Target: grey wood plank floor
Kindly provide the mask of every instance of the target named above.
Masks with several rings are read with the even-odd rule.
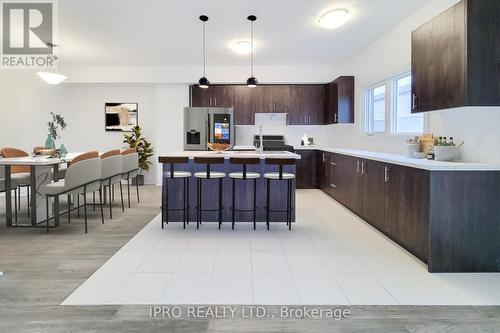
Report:
[[[89,233],[84,235],[83,218],[77,218],[74,211],[70,225],[63,216],[61,225],[46,235],[43,229],[20,228],[16,229],[6,229],[5,222],[4,200],[0,197],[0,270],[6,274],[0,278],[0,332],[223,332],[419,332],[500,332],[500,307],[456,307],[442,306],[438,307],[394,306],[351,306],[351,318],[342,320],[282,319],[171,319],[149,318],[149,306],[64,306],[58,305],[102,265],[146,224],[159,213],[160,188],[152,186],[141,187],[141,204],[136,203],[134,194],[131,208],[122,213],[119,202],[115,200],[113,220],[106,219],[104,226],[100,222],[100,212],[89,207]],[[20,219],[27,221],[25,200]],[[105,210],[106,217],[110,214]]]

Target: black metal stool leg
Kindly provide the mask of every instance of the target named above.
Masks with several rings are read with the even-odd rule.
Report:
[[[27,209],[28,217],[30,217],[30,212],[31,208],[30,203],[30,186],[28,186],[27,189]]]
[[[46,196],[46,232],[48,235],[49,231],[49,197]]]
[[[86,201],[87,203],[86,196],[86,189],[84,189],[83,197],[84,199],[84,215],[85,227],[85,231],[86,235],[88,233],[87,224],[87,208],[86,208],[87,206]]]
[[[102,188],[99,188],[99,203],[101,216],[102,224],[104,224],[104,219],[103,206],[104,202],[103,204]]]
[[[287,223],[290,231],[291,229],[291,180],[288,180],[287,193]]]
[[[168,226],[169,212],[169,179],[166,179],[165,196],[166,197],[165,206],[166,210],[165,215],[165,222]]]
[[[236,197],[235,188],[235,183],[236,181],[234,177],[232,180],[232,228],[234,231],[235,223],[235,195]]]
[[[201,218],[201,204],[200,200],[201,184],[201,179],[198,178],[197,181],[197,219],[197,229],[199,229],[199,226]]]
[[[187,189],[186,193],[187,201],[187,215],[186,222],[189,226],[190,214],[190,198],[189,194],[190,180],[189,178],[185,178],[187,179]]]
[[[223,204],[222,206],[223,192],[223,185],[222,178],[220,178],[219,181],[219,229],[221,229],[222,222]]]
[[[93,201],[92,202],[93,207],[93,211],[95,211],[96,207],[96,201],[95,192],[93,192],[92,195],[93,199],[92,197]]]
[[[140,203],[139,188],[138,177],[136,177],[136,190],[137,198],[137,202]]]
[[[256,193],[257,179],[254,179],[253,184],[254,185],[253,190],[253,227],[255,231],[256,229]]]
[[[267,179],[266,198],[266,220],[267,230],[269,230],[270,210],[270,179]]]
[[[111,186],[108,186],[109,192],[108,190],[109,194],[109,203],[110,219],[114,218],[112,216],[112,195]]]
[[[186,227],[186,178],[184,178],[183,181],[183,229],[187,228]]]
[[[130,197],[130,180],[128,175],[127,177],[127,184],[128,200],[128,208],[131,208]]]
[[[121,204],[122,208],[122,212],[124,212],[124,205],[123,190],[121,180],[119,184],[120,190]]]

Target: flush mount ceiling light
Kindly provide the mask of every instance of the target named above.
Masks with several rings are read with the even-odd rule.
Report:
[[[46,70],[37,72],[36,74],[43,80],[47,83],[53,85],[57,85],[61,83],[67,79],[67,77],[59,72],[58,60],[57,56],[54,55],[49,57],[53,64],[55,64],[55,68],[54,70],[47,68]],[[55,45],[52,47],[56,47]]]
[[[203,77],[199,79],[198,84],[200,88],[204,88],[205,89],[209,87],[210,86],[210,82],[209,81],[206,77],[206,60],[205,39],[205,25],[208,20],[208,18],[206,15],[202,15],[198,18],[202,21],[202,41],[203,61]]]
[[[318,24],[323,27],[332,30],[337,28],[345,24],[350,18],[350,14],[348,10],[343,8],[341,9],[334,9],[327,12],[321,15],[318,19]]]
[[[250,53],[252,50],[252,43],[248,41],[239,41],[232,44],[231,45],[231,49],[238,54],[242,55],[246,55]]]
[[[258,82],[258,81],[254,76],[254,65],[253,61],[254,53],[254,23],[257,19],[255,15],[251,15],[246,18],[251,22],[251,43],[250,47],[251,59],[251,77],[247,79],[247,86],[253,88],[257,86]]]

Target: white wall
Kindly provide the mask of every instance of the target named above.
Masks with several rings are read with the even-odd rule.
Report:
[[[363,89],[395,75],[411,70],[411,32],[430,19],[455,4],[459,0],[431,0],[367,48],[351,59],[342,66],[343,74],[356,76],[356,124],[329,126],[328,139],[332,145],[388,152],[403,153],[406,137],[385,135],[368,136],[361,134],[360,122],[362,118],[363,100]],[[462,160],[482,162],[500,162],[500,156],[500,132],[497,127],[500,122],[500,108],[462,108],[453,110],[437,111],[429,113],[429,132],[441,136],[454,136],[455,142],[464,140],[466,143],[462,151]]]

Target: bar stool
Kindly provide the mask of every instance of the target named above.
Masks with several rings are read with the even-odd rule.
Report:
[[[247,165],[251,164],[252,165],[260,164],[260,158],[236,158],[232,157],[230,160],[230,164],[242,165],[242,172],[232,172],[228,175],[232,180],[232,205],[231,209],[232,215],[232,228],[234,231],[235,223],[235,212],[253,212],[253,223],[254,231],[256,228],[256,192],[257,180],[261,177],[260,173],[252,172],[247,172]],[[252,209],[235,209],[236,193],[236,180],[253,180],[253,205]]]
[[[170,211],[183,211],[183,228],[186,229],[186,223],[189,224],[189,180],[193,173],[186,171],[175,171],[175,164],[184,164],[189,163],[189,157],[159,157],[159,162],[164,165],[169,164],[169,171],[167,172],[163,171],[162,182],[162,207],[161,205],[162,213],[162,230],[164,227],[164,223],[168,224],[168,215]],[[176,179],[183,179],[183,204],[182,208],[169,208],[168,189],[168,180],[173,180]]]
[[[202,212],[207,211],[219,211],[219,229],[221,228],[222,222],[222,217],[223,207],[222,203],[223,185],[223,180],[226,176],[226,173],[223,172],[211,171],[211,164],[224,164],[224,157],[194,157],[194,163],[202,164],[206,164],[206,171],[200,172],[196,172],[194,176],[197,180],[197,203],[196,207],[197,215],[197,229],[199,229],[199,225],[201,224]],[[219,196],[218,209],[202,209],[202,179],[219,179],[219,185],[218,192]]]
[[[287,212],[287,225],[291,231],[291,213],[292,209],[291,205],[292,199],[292,191],[291,193],[292,183],[293,179],[295,179],[295,174],[291,173],[283,173],[283,165],[294,165],[297,161],[294,159],[285,159],[272,158],[264,160],[267,165],[278,165],[279,169],[279,172],[265,173],[264,176],[267,182],[266,195],[266,223],[268,231],[269,229],[270,212],[282,213]],[[274,210],[270,209],[270,190],[271,180],[276,180],[280,181],[287,180],[287,199],[286,210]]]

